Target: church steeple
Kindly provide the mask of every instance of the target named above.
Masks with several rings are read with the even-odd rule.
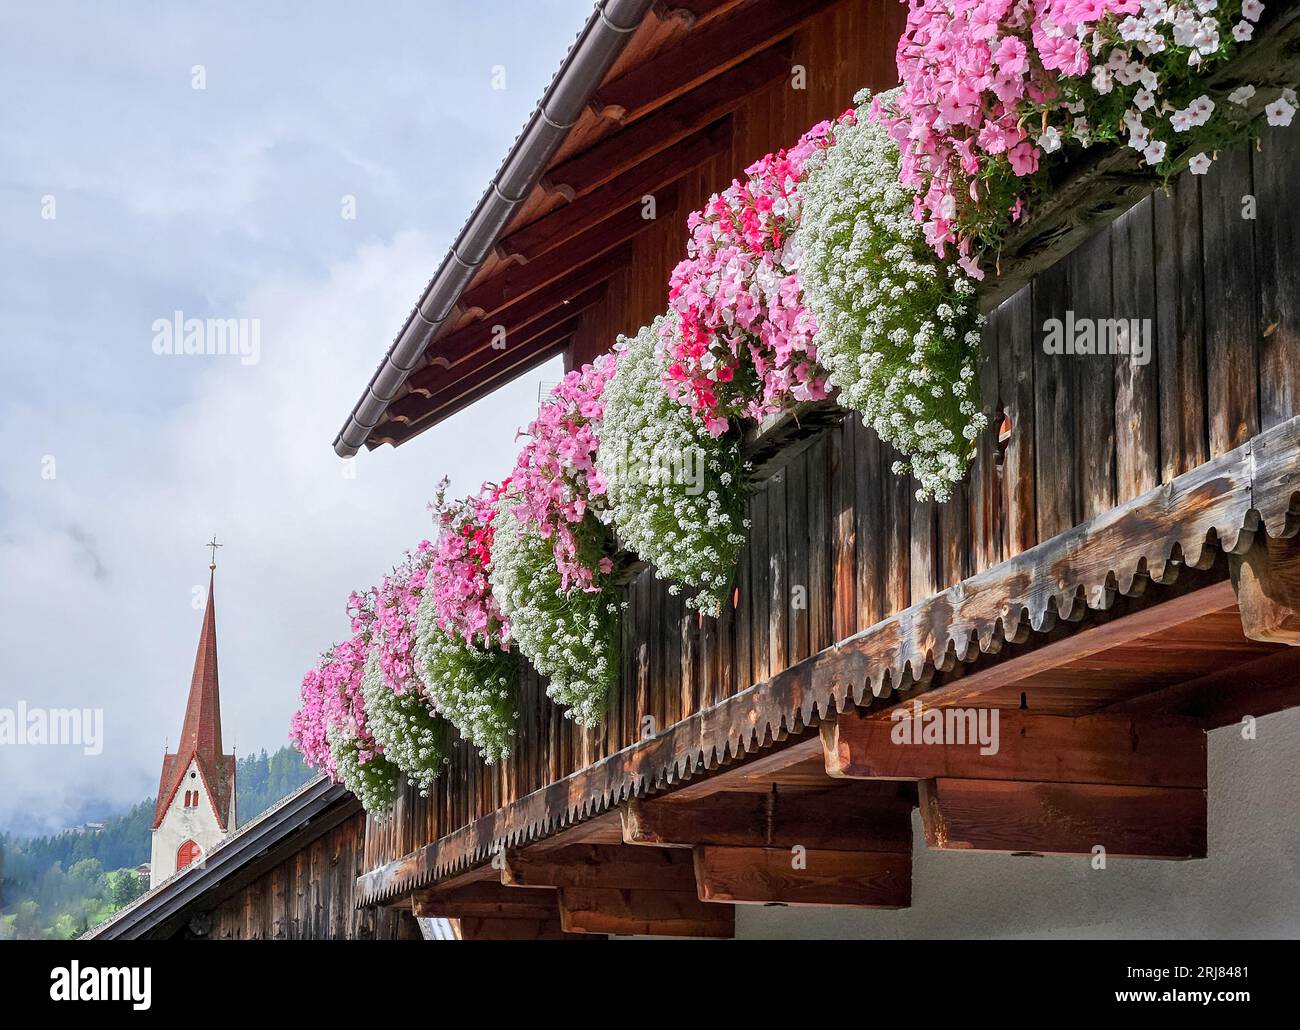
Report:
[[[153,823],[154,843],[152,883],[157,883],[210,848],[235,826],[235,755],[223,754],[219,686],[215,606],[215,548],[221,546],[214,540],[208,593],[181,733],[175,753],[165,753]]]
[[[191,749],[202,759],[215,765],[222,748],[217,649],[214,587],[215,571],[210,573],[208,597],[196,655],[182,732],[178,745],[178,753]]]

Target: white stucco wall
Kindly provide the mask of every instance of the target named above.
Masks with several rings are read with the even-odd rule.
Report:
[[[925,848],[919,815],[914,812],[913,906],[900,911],[789,909],[737,905],[737,938],[846,938],[1227,937],[1300,937],[1300,708],[1258,719],[1256,741],[1243,740],[1237,726],[1217,730],[1209,735],[1208,859],[1184,862],[1111,859],[1105,871],[1093,871],[1088,858],[1040,858],[932,851]]]
[[[176,872],[177,851],[183,842],[192,838],[207,853],[225,834],[221,827],[196,762],[192,761],[160,825],[152,834],[150,882],[153,887]],[[184,808],[185,792],[198,789],[200,796],[197,808]]]

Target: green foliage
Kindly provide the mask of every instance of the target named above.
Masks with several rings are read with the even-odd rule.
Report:
[[[149,879],[136,875],[136,867],[149,860],[154,800],[150,798],[133,806],[127,813],[104,820],[104,829],[91,832],[65,831],[54,835],[24,838],[0,834],[0,939],[71,939],[103,921],[146,891]],[[241,826],[314,776],[296,751],[285,746],[269,756],[266,751],[240,759],[237,766],[237,808]]]

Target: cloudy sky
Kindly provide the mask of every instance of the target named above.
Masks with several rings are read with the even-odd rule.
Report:
[[[440,0],[406,3],[64,3],[5,0],[0,15],[0,473],[0,710],[28,706],[98,708],[104,712],[104,753],[86,757],[78,747],[0,746],[0,830],[49,830],[125,806],[155,792],[164,742],[177,740],[197,642],[210,536],[218,534],[217,608],[224,732],[242,754],[284,744],[302,673],[346,628],[343,605],[349,590],[373,583],[431,528],[426,503],[444,472],[459,493],[509,470],[516,431],[535,410],[539,382],[559,378],[555,366],[526,377],[397,451],[362,452],[349,479],[330,448],[335,432],[582,25],[590,0]],[[151,347],[153,322],[184,317],[260,319],[262,357],[252,366],[224,356],[158,356]],[[356,219],[343,218],[344,196],[355,197]],[[505,68],[505,90],[493,89],[494,67]]]

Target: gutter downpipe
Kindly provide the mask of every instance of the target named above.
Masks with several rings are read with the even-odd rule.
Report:
[[[499,233],[542,176],[548,162],[651,7],[652,0],[601,0],[548,88],[544,96],[449,251],[334,442],[334,450],[342,459],[355,456],[409,375],[416,369],[427,347],[498,238]]]

